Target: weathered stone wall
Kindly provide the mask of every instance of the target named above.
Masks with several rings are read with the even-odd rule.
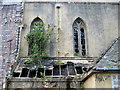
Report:
[[[24,30],[22,31],[21,42],[21,53],[20,51],[21,57],[26,57],[28,53],[28,45],[25,39],[24,38],[29,31],[30,31],[30,27],[31,23],[36,17],[40,17],[43,21],[46,26],[49,24],[53,29],[53,37],[52,35],[53,42],[46,48],[50,48],[48,50],[50,56],[72,56],[74,55],[73,44],[73,34],[72,25],[75,19],[79,17],[84,20],[85,24],[86,24],[87,40],[87,47],[88,55],[92,57],[95,57],[100,55],[111,43],[114,39],[118,37],[118,4],[114,3],[115,4],[109,3],[110,4],[101,3],[103,4],[97,3],[64,3],[57,3],[53,2],[49,3],[28,3],[30,2],[25,3],[25,8],[23,11],[23,7],[22,3],[6,3],[2,3],[0,2],[0,50],[0,88],[2,88],[2,84],[6,83],[4,81],[3,83],[3,78],[9,75],[11,73],[9,72],[11,67],[15,61],[17,55],[17,51],[19,51],[19,47],[18,45],[20,41],[20,39],[19,39],[22,26],[22,21],[23,17],[22,16],[24,11]],[[64,83],[63,83],[59,86],[63,86]],[[15,87],[18,83],[14,83],[16,84]],[[60,4],[60,9],[59,7]]]
[[[120,86],[119,88],[120,84],[119,81],[120,83],[119,77],[120,79],[120,74],[116,72],[117,73],[96,73],[91,76],[83,83],[83,87],[86,88],[107,88],[111,89],[114,88],[118,88],[116,89],[120,88]]]
[[[92,75],[92,76],[88,78],[84,83],[83,81],[83,88],[95,88],[95,78],[96,80],[95,75]]]
[[[3,72],[2,67],[2,59],[3,61],[2,56],[2,32],[1,28],[2,28],[0,24],[0,88],[2,88],[2,70]],[[0,23],[2,20],[1,21],[2,16],[2,6],[1,5],[2,3],[0,1]]]
[[[10,75],[10,71],[16,59],[17,53],[19,49],[18,47],[19,41],[19,35],[22,22],[22,3],[18,2],[20,3],[11,3],[13,4],[5,3],[1,3],[0,6],[0,23],[1,21],[0,26],[0,89],[5,82],[3,82],[3,78],[4,78]]]
[[[73,39],[73,34],[72,25],[75,19],[79,17],[80,18],[85,22],[86,26],[86,34],[87,40],[86,38],[87,44],[87,55],[93,57],[99,57],[106,48],[112,43],[114,39],[118,37],[118,4],[114,3],[105,3],[68,3],[62,2],[58,3],[52,2],[48,3],[42,2],[36,2],[38,3],[32,2],[27,2],[25,3],[24,16],[24,23],[26,27],[24,31],[22,31],[21,50],[21,57],[26,57],[28,53],[28,45],[25,39],[24,38],[26,35],[30,30],[30,26],[32,21],[37,17],[38,17],[43,20],[43,21],[46,26],[49,24],[53,28],[53,32],[54,36],[53,39],[53,43],[50,43],[48,49],[50,56],[62,56],[62,57],[66,56],[71,57],[69,56],[74,56]],[[57,7],[58,5],[58,9]],[[59,7],[60,5],[60,9]]]
[[[22,88],[20,89],[25,88],[29,88],[27,89],[34,88],[56,88],[61,90],[65,89],[70,90],[70,88],[74,88],[79,90],[81,87],[81,82],[80,81],[76,79],[72,79],[60,78],[49,78],[35,79],[28,79],[20,78],[22,79],[18,78],[14,78],[10,80],[8,80],[7,84],[7,88]]]
[[[111,78],[112,74],[96,74],[95,84],[95,88],[112,88],[112,79]]]
[[[90,89],[103,88],[110,88],[108,89],[112,90],[112,88],[118,88],[116,89],[120,88],[119,85],[120,87],[119,79],[120,77],[119,76],[120,74],[116,73],[96,73],[94,74],[87,79],[86,81],[82,82],[82,79],[78,78],[72,78],[67,79],[67,77],[65,78],[40,78],[42,79],[38,78],[40,79],[36,78],[12,78],[8,80],[7,81],[7,88],[57,88],[61,90],[61,89],[65,89],[66,90],[66,89],[70,90],[68,89],[73,88],[79,90],[80,88],[87,89],[92,88]]]
[[[112,80],[112,88],[120,88],[120,73],[116,74],[114,74],[111,76]]]

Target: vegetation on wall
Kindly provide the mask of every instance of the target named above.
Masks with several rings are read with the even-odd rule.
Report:
[[[26,40],[28,41],[29,47],[29,57],[33,59],[34,61],[42,59],[44,57],[48,57],[46,50],[46,48],[45,48],[47,43],[50,41],[50,37],[51,31],[50,27],[49,27],[46,29],[44,25],[40,22],[34,22],[34,24],[32,28],[32,31],[30,32],[26,35]]]

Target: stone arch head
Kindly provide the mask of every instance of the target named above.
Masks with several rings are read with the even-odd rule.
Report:
[[[38,17],[37,17],[34,19],[33,20],[31,23],[30,28],[30,33],[36,29],[33,27],[39,27],[35,24],[38,22],[40,22],[40,23],[43,27],[44,24],[42,20]],[[28,55],[32,54],[31,53],[31,49],[32,47],[30,43],[29,46]]]
[[[73,33],[75,29],[76,31],[77,32],[82,31],[83,32],[86,34],[87,34],[86,27],[86,25],[83,19],[79,17],[75,19],[72,26],[73,31]],[[79,30],[80,31],[78,31],[78,30]]]
[[[86,26],[84,20],[81,18],[79,17],[75,19],[73,23],[73,27],[78,27],[78,26],[82,28],[86,29]]]
[[[73,31],[73,36],[74,44],[73,42],[74,46],[74,55],[76,56],[80,56],[78,55],[82,56],[86,56],[86,47],[87,49],[86,44],[86,31],[85,33],[86,29],[85,31],[86,27],[84,21],[80,18],[78,16],[78,19],[77,17],[73,23],[73,27],[72,25]]]
[[[32,30],[32,26],[33,27],[35,22],[39,22],[43,25],[44,24],[42,20],[43,19],[38,18],[40,17],[35,17],[37,18],[33,19],[33,21],[32,21],[30,26],[30,30]]]

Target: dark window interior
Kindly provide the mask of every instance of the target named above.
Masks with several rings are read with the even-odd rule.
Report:
[[[85,56],[86,55],[85,42],[85,38],[84,29],[82,28],[80,29],[81,35],[81,40],[82,52],[82,56]]]
[[[74,41],[75,53],[79,53],[78,40],[78,33],[77,28],[74,28]]]
[[[79,54],[79,52],[82,56],[85,56],[86,54],[86,50],[85,43],[86,45],[85,40],[85,32],[84,27],[85,25],[83,21],[79,18],[78,18],[74,21],[73,25],[73,29],[74,33],[73,32],[74,36],[74,52]],[[79,41],[80,39],[80,43]],[[81,47],[81,48],[80,49],[80,47]],[[80,52],[81,52],[82,53],[80,53]]]

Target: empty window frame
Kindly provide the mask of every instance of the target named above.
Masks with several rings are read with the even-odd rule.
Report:
[[[42,26],[44,24],[42,20],[38,17],[36,17],[32,22],[30,26],[30,32],[34,30],[35,29],[33,28],[38,26],[34,23],[40,22]],[[32,54],[31,53],[31,45],[29,43],[29,50],[28,55]]]
[[[43,21],[38,17],[36,17],[32,22],[30,27],[30,31],[34,30],[33,26],[34,27],[35,25],[36,27],[35,22],[40,22],[43,26]]]
[[[85,56],[86,54],[86,41],[85,28],[85,24],[82,19],[78,18],[74,21],[73,25],[73,29],[74,41],[74,53],[80,55]]]

